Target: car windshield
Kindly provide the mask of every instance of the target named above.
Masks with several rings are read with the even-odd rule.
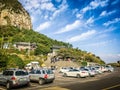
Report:
[[[47,71],[46,69],[47,74],[53,74],[53,71],[48,69]]]
[[[23,71],[16,71],[15,74],[17,76],[27,75],[29,74]]]

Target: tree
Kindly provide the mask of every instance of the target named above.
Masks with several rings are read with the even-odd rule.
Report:
[[[8,60],[7,54],[6,54],[5,50],[1,49],[0,50],[0,70],[6,69]]]
[[[20,58],[16,55],[9,55],[8,59],[9,59],[7,64],[7,68],[24,68],[24,64],[25,65],[22,59]]]
[[[118,63],[119,64],[120,64],[120,60],[116,62]]]
[[[87,62],[85,61],[83,61],[81,62],[82,66],[87,66]]]

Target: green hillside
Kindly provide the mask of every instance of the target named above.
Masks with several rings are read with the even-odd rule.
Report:
[[[17,25],[9,26],[13,24],[9,24],[6,26],[0,26],[0,70],[5,68],[16,67],[23,68],[25,64],[30,62],[30,60],[35,60],[35,58],[40,58],[39,62],[42,63],[43,63],[42,59],[47,60],[48,56],[47,57],[48,53],[51,53],[51,48],[54,46],[63,47],[65,48],[61,48],[57,53],[56,57],[58,57],[64,61],[68,59],[69,59],[76,63],[84,65],[87,63],[85,62],[95,62],[100,64],[104,64],[104,61],[101,60],[100,57],[86,51],[83,51],[77,48],[73,48],[72,45],[73,44],[63,42],[61,41],[54,40],[44,35],[34,31],[35,30],[20,29]],[[25,10],[19,2],[18,0],[0,0],[0,2],[2,5],[0,8],[1,9],[0,13],[1,15],[2,10],[7,9],[8,9],[12,12],[18,13],[25,12],[26,12]],[[16,49],[14,45],[20,42],[29,43],[35,43],[36,47],[35,50],[31,50],[27,48],[23,50],[18,50],[18,48]],[[4,19],[8,19],[8,17],[4,17]],[[6,46],[7,44],[7,48],[5,48]],[[28,12],[27,13],[28,15]]]
[[[0,38],[2,39],[0,39],[1,41],[4,36],[4,42],[8,42],[14,44],[16,42],[25,42],[36,43],[38,48],[36,49],[40,49],[38,50],[42,52],[38,53],[35,54],[46,54],[50,52],[50,48],[54,45],[60,46],[71,47],[72,47],[72,45],[68,43],[65,43],[60,41],[54,40],[44,35],[39,33],[32,30],[28,30],[22,29],[22,30],[18,28],[11,26],[0,26]]]
[[[95,62],[100,64],[104,64],[104,61],[101,60],[100,57],[86,51],[83,51],[77,48],[73,48],[71,44],[60,41],[54,40],[44,35],[39,33],[32,30],[28,30],[22,29],[22,30],[16,27],[12,26],[0,26],[0,44],[1,42],[0,47],[1,47],[0,51],[1,53],[0,62],[1,63],[0,67],[4,67],[5,66],[10,67],[10,65],[13,66],[19,65],[19,67],[24,67],[23,64],[17,64],[19,62],[14,62],[15,64],[10,64],[10,62],[14,61],[15,58],[16,60],[20,61],[18,60],[25,61],[20,63],[29,62],[25,60],[20,59],[19,54],[27,55],[26,54],[26,50],[24,51],[20,51],[14,48],[13,45],[14,43],[19,42],[25,42],[36,43],[37,47],[34,51],[35,52],[31,51],[30,54],[33,56],[38,56],[42,55],[46,57],[47,54],[51,52],[51,47],[55,45],[58,46],[64,46],[64,48],[62,48],[56,53],[58,53],[57,56],[61,58],[63,60],[67,60],[69,58],[73,61],[79,64],[80,66],[81,64],[85,65],[85,62]],[[9,45],[9,49],[4,49],[3,47],[4,43],[8,43]],[[28,58],[27,60],[30,58],[28,56]],[[13,55],[14,53],[15,55],[15,56]],[[1,66],[2,65],[4,66]]]

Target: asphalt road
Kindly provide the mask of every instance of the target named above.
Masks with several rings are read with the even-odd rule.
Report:
[[[120,90],[120,68],[117,68],[115,72],[109,73],[108,73],[104,76],[103,77],[99,77],[98,80],[90,81],[83,83],[76,83],[64,86],[63,87],[68,89],[71,90]]]
[[[49,83],[44,85],[39,85],[38,83],[32,82],[30,87],[25,87],[27,86],[22,87],[18,87],[13,89],[14,90],[120,90],[120,68],[116,68],[114,72],[110,73],[107,72],[100,75],[95,76],[95,77],[79,78],[66,77],[62,77],[62,75],[58,73],[56,73],[56,78],[54,82],[53,83]],[[4,90],[6,89],[2,86],[0,86],[0,90]]]
[[[64,86],[63,87],[68,89],[71,90],[120,90],[120,74],[119,72],[119,77],[118,75],[117,77],[118,73],[113,75],[115,75],[115,76],[111,75],[104,78],[102,78],[98,80],[88,82],[82,83],[76,83]]]

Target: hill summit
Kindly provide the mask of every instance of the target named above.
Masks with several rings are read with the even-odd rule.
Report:
[[[17,27],[21,29],[24,28],[24,29],[28,29],[28,30],[32,29],[31,19],[29,14],[22,6],[19,2],[18,0],[0,0],[0,25],[9,25]]]

